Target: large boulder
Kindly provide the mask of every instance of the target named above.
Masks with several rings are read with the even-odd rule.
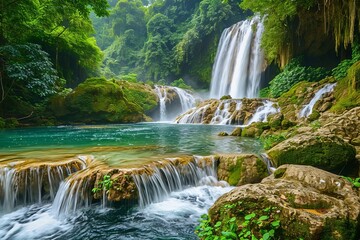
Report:
[[[339,172],[345,167],[356,163],[355,158],[356,152],[354,147],[346,142],[341,138],[335,135],[329,134],[327,135],[318,131],[314,133],[304,133],[296,135],[278,144],[274,147],[270,149],[267,153],[276,166],[280,166],[284,164],[290,164],[311,165],[328,171]]]
[[[115,123],[134,122],[145,121],[147,118],[145,113],[156,106],[156,96],[149,85],[137,83],[131,83],[123,81],[110,81],[103,78],[90,78],[80,84],[72,91],[65,95],[59,95],[51,99],[49,108],[53,113],[56,118],[62,122],[69,123]]]
[[[283,165],[272,175],[264,179],[261,183],[244,185],[236,188],[230,192],[221,196],[209,210],[209,226],[216,230],[211,234],[216,235],[226,234],[231,235],[230,231],[237,235],[250,226],[252,231],[248,234],[253,234],[259,239],[270,229],[274,230],[276,239],[336,239],[357,240],[360,236],[360,202],[359,191],[353,188],[352,184],[339,176],[310,166],[290,165]]]
[[[219,162],[218,169],[218,179],[221,180],[227,181],[230,185],[234,186],[238,186],[243,185],[249,183],[255,183],[259,182],[264,178],[268,176],[266,164],[255,154],[244,154],[232,155],[222,155],[217,157]]]

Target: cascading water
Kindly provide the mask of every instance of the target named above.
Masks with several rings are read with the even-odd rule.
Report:
[[[241,98],[245,97],[249,98],[253,98],[258,96],[261,74],[264,67],[264,54],[260,47],[260,42],[263,30],[264,30],[263,24],[259,16],[256,16],[249,20],[242,21],[224,30],[221,37],[218,48],[213,68],[210,92],[210,97],[218,99],[225,95],[230,95],[234,98]],[[256,26],[256,32],[253,31],[254,25]]]
[[[299,118],[307,117],[312,113],[313,109],[314,106],[319,99],[321,99],[324,94],[328,93],[333,91],[335,86],[336,86],[336,83],[331,83],[333,84],[326,84],[325,86],[315,93],[315,95],[308,104],[303,107],[299,114]]]
[[[259,107],[256,111],[253,116],[248,122],[246,125],[250,125],[251,123],[258,122],[266,122],[267,120],[268,115],[272,114],[277,113],[280,111],[278,108],[274,107],[274,102],[267,100],[266,99],[263,103],[263,106]]]
[[[156,93],[159,98],[159,103],[160,117],[160,121],[165,121],[166,119],[166,102],[167,92],[165,87],[156,85],[155,88]]]
[[[194,186],[203,185],[207,183],[213,183],[217,182],[216,166],[214,158],[211,158],[210,165],[203,157],[194,157],[194,159],[187,164],[176,164],[175,159],[170,159],[161,167],[155,167],[148,170],[153,174],[144,173],[137,175],[133,175],[134,181],[138,189],[139,195],[139,204],[141,208],[151,203],[158,202],[169,196],[171,192]]]
[[[159,99],[159,113],[160,111],[159,121],[170,121],[174,119],[178,115],[182,113],[195,106],[196,98],[191,94],[187,91],[177,87],[167,86],[163,86],[155,85],[155,91]],[[171,106],[176,96],[179,100],[179,106]]]
[[[19,205],[24,205],[32,203],[41,203],[45,200],[53,200],[61,182],[72,173],[80,170],[85,167],[85,163],[76,159],[75,161],[66,162],[62,164],[57,165],[53,163],[46,166],[42,165],[29,165],[29,166],[18,164],[22,166],[17,167],[16,164],[12,167],[7,166],[0,168],[0,205],[3,211],[10,211]]]

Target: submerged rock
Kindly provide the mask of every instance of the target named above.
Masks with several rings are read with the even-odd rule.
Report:
[[[360,236],[360,204],[359,191],[353,189],[351,184],[346,180],[336,175],[310,166],[288,165],[284,165],[276,170],[274,174],[264,179],[261,183],[244,185],[236,188],[230,192],[225,194],[216,201],[209,211],[210,221],[212,227],[219,221],[223,223],[218,230],[217,234],[221,235],[221,232],[228,231],[230,227],[227,224],[231,218],[237,226],[235,232],[238,234],[244,227],[245,215],[254,214],[254,219],[257,219],[264,215],[270,217],[270,220],[280,220],[280,227],[275,230],[276,239],[336,239],[357,240]],[[252,230],[259,240],[261,236],[259,225],[257,223]]]

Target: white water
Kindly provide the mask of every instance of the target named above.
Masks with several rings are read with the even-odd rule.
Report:
[[[166,113],[166,106],[167,92],[165,87],[161,86],[155,85],[155,90],[159,99],[160,118],[160,121],[164,121],[167,120]]]
[[[239,121],[236,117],[242,110],[242,101],[238,99],[230,99],[226,100],[221,100],[218,104],[216,109],[214,113],[209,113],[207,109],[211,108],[211,104],[215,104],[213,102],[209,102],[209,103],[201,107],[192,109],[178,118],[175,123],[183,123],[181,124],[190,123],[204,123],[206,115],[213,115],[209,123],[215,125],[228,125],[233,124],[245,126],[249,125],[254,122],[267,122],[267,117],[271,114],[277,113],[281,110],[275,107],[275,103],[268,100],[264,100],[262,106],[258,107],[256,111],[251,118],[245,125]],[[236,105],[234,108],[234,103]]]
[[[150,175],[147,173],[140,175],[132,175],[139,192],[139,206],[142,208],[152,203],[160,202],[169,196],[172,192],[182,190],[189,187],[194,186],[217,183],[217,178],[215,161],[212,157],[211,161],[211,165],[206,164],[204,159],[200,157],[195,157],[194,161],[192,161],[185,165],[177,164],[175,163],[175,159],[169,159],[169,161],[161,167],[150,167],[149,171],[145,171],[154,173]],[[226,185],[225,181],[223,184]]]
[[[264,30],[263,24],[259,17],[257,15],[250,20],[242,21],[224,30],[221,37],[218,48],[213,68],[210,92],[210,98],[220,98],[225,95],[230,95],[234,98],[241,98],[245,97],[249,98],[253,98],[258,96],[261,74],[264,67],[264,54],[260,47],[260,42],[263,30]],[[255,25],[256,27],[256,32],[252,32]]]
[[[52,201],[53,200],[61,182],[72,173],[85,167],[85,163],[81,166],[68,164],[56,166],[50,166],[24,167],[23,169],[17,170],[13,168],[6,167],[0,168],[0,210],[7,212],[12,211],[16,206],[34,203],[41,203],[48,200]]]
[[[171,121],[178,115],[185,112],[189,109],[195,106],[196,100],[196,99],[191,93],[187,91],[177,87],[167,86],[163,86],[155,85],[155,91],[159,99],[159,113],[160,111],[159,121]],[[175,92],[180,102],[180,107],[176,106],[171,106],[173,99],[169,99],[168,92],[168,91],[172,91]]]
[[[278,108],[274,107],[274,102],[267,100],[266,99],[263,103],[263,106],[260,106],[256,111],[253,116],[248,122],[246,125],[250,125],[251,123],[258,122],[267,122],[267,117],[271,114],[278,113],[280,110]]]
[[[318,91],[316,92],[314,96],[309,103],[310,104],[305,105],[299,114],[299,118],[307,117],[312,113],[314,105],[315,105],[317,101],[321,99],[323,95],[327,93],[332,92],[334,88],[336,85],[336,83],[331,83],[333,84],[327,84],[322,88]]]

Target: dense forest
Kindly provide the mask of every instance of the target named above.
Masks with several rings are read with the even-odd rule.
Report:
[[[346,70],[355,62],[360,59],[360,51],[358,45],[360,11],[355,1],[327,1],[313,0],[291,1],[274,1],[198,0],[194,1],[180,0],[162,0],[150,1],[132,0],[70,1],[42,0],[38,1],[2,0],[0,14],[0,116],[7,121],[8,127],[20,120],[30,119],[35,124],[50,124],[54,114],[48,109],[48,98],[54,96],[66,96],[75,87],[89,77],[102,77],[133,82],[144,82],[187,87],[189,85],[196,89],[209,87],[212,67],[216,53],[217,45],[223,29],[256,13],[264,17],[265,30],[262,40],[262,46],[265,52],[268,67],[264,73],[270,85],[261,92],[262,96],[278,97],[296,83],[302,80],[317,81],[331,74],[338,79],[346,75]]]

